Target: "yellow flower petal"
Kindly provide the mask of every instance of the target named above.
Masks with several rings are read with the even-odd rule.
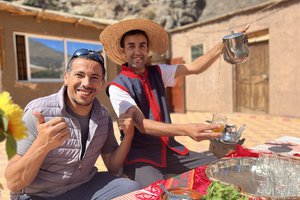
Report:
[[[13,103],[12,102],[12,101],[9,93],[5,91],[1,93],[0,94],[0,108],[4,108],[6,106]]]
[[[19,105],[15,104],[12,102],[10,94],[8,92],[4,91],[5,92],[0,93],[0,109],[3,110],[3,111],[8,119],[8,132],[12,134],[15,139],[18,140],[26,137],[27,135],[27,130],[22,120],[23,112],[23,111]]]

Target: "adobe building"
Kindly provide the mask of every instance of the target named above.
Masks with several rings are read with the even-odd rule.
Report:
[[[300,29],[300,2],[296,0],[254,0],[250,1],[236,0],[221,1],[217,0],[208,0],[198,22],[170,30],[170,50],[165,57],[153,56],[153,63],[188,63],[197,57],[205,53],[232,31],[238,29],[247,24],[251,24],[248,32],[250,55],[248,61],[239,65],[232,65],[225,62],[222,56],[206,71],[199,75],[192,75],[178,81],[176,87],[167,89],[170,111],[177,112],[195,111],[200,112],[239,112],[262,113],[300,117],[300,80],[298,76],[300,70],[298,59],[300,52]],[[23,107],[32,99],[50,94],[57,91],[63,83],[62,77],[57,76],[63,69],[74,44],[95,45],[102,49],[98,36],[105,27],[115,21],[90,18],[35,8],[7,2],[0,1],[0,91],[5,90],[10,92],[15,103]],[[106,58],[107,70],[107,83],[113,79],[120,68]],[[109,100],[104,93],[104,87],[102,92],[99,96],[100,101],[113,113]],[[60,49],[51,50],[51,42],[60,44]],[[45,60],[52,58],[60,63],[41,62],[39,57]]]
[[[171,62],[179,62],[189,63],[198,56],[208,51],[225,36],[230,35],[232,30],[238,30],[247,24],[251,24],[248,32],[250,55],[248,61],[242,64],[236,65],[232,65],[225,62],[222,56],[206,71],[202,74],[189,76],[179,82],[176,88],[172,89],[170,93],[176,94],[176,98],[171,99],[171,107],[179,112],[192,111],[225,112],[238,112],[261,113],[300,117],[300,66],[299,62],[300,46],[300,0],[292,0],[264,1],[255,5],[249,6],[243,9],[234,9],[221,13],[230,2],[237,5],[236,1],[227,1],[209,0],[205,9],[201,17],[197,23],[170,30],[171,42]],[[224,6],[216,6],[223,3]]]
[[[63,83],[63,74],[67,61],[75,48],[80,47],[96,47],[101,52],[102,46],[98,38],[102,30],[108,25],[115,22],[112,20],[102,20],[73,15],[30,7],[12,3],[0,1],[0,91],[9,91],[14,102],[18,104],[23,108],[30,100],[53,93],[59,90]],[[116,74],[116,66],[106,58],[107,70],[107,82],[113,78]],[[103,87],[103,91],[99,96],[100,101],[112,111],[109,100],[104,93],[105,91]]]

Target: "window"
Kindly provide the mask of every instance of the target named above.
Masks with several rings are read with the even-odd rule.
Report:
[[[191,46],[191,60],[193,61],[200,56],[204,55],[203,54],[203,44],[197,44],[199,45],[195,45]]]
[[[88,41],[81,41],[64,38],[46,37],[37,35],[21,34],[15,34],[15,38],[17,61],[17,72],[18,80],[29,81],[63,81],[63,73],[65,69],[69,59],[70,59],[74,51],[80,48],[85,48],[91,50],[102,52],[103,46],[99,43]]]

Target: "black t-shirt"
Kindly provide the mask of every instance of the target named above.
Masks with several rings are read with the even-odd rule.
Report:
[[[89,128],[90,112],[88,115],[84,116],[76,115],[78,114],[74,113],[67,105],[67,112],[77,119],[79,121],[81,132],[81,143],[82,147],[81,158],[82,158],[85,152],[86,148],[86,144],[88,139],[89,132]]]

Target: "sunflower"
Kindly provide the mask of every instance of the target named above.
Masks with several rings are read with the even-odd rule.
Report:
[[[9,157],[11,157],[11,155],[8,151],[16,152],[15,151],[15,140],[19,140],[26,137],[27,135],[27,130],[22,120],[23,112],[19,105],[13,103],[13,102],[9,93],[5,91],[1,93],[0,94],[0,126],[0,136],[5,139],[6,137],[7,141],[6,148],[7,154],[10,154]]]

